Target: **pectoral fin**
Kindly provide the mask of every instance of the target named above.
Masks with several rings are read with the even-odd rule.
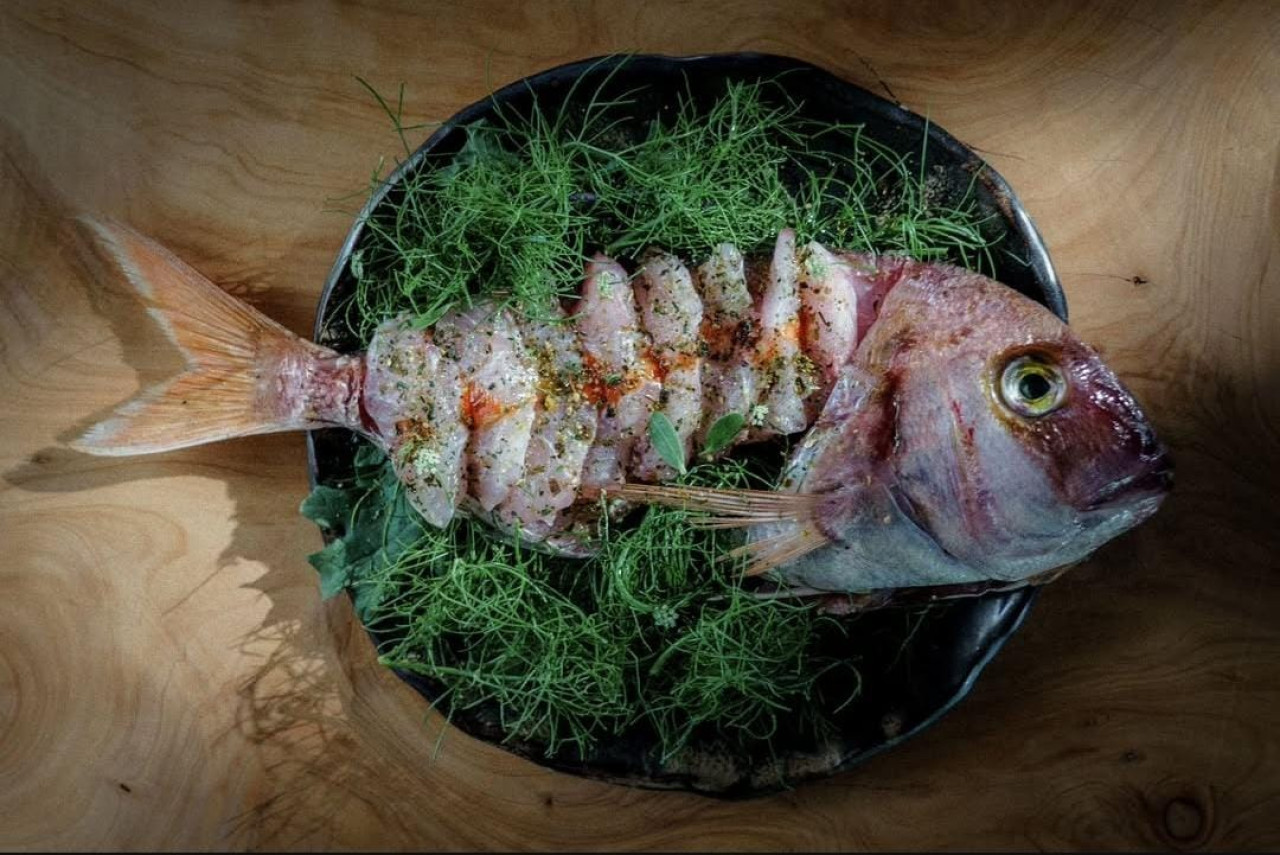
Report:
[[[650,485],[628,484],[608,491],[608,496],[638,503],[685,509],[699,515],[689,520],[692,525],[704,528],[725,529],[749,527],[770,532],[721,556],[721,560],[747,559],[746,575],[759,575],[829,544],[829,539],[816,524],[815,514],[822,497],[802,493],[689,487],[674,485]]]
[[[820,548],[830,545],[832,541],[813,525],[792,525],[784,532],[749,542],[725,554],[723,559],[732,560],[745,557],[749,560],[744,573],[748,576],[757,576],[796,560]]]
[[[618,498],[642,504],[657,505],[696,512],[705,515],[695,520],[693,524],[711,528],[734,528],[774,522],[799,522],[811,520],[814,508],[818,505],[818,497],[806,494],[753,490],[724,489],[663,485],[625,484],[604,491],[609,498]]]

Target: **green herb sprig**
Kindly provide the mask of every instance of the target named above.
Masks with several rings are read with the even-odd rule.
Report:
[[[426,524],[410,507],[390,464],[365,472],[348,490],[320,487],[303,503],[302,512],[335,535],[329,546],[311,557],[327,596],[351,589],[360,619],[388,639],[380,652],[384,665],[442,681],[451,710],[492,706],[509,738],[541,741],[551,755],[570,749],[585,753],[602,738],[642,724],[655,729],[665,757],[679,751],[700,727],[721,727],[733,738],[749,740],[774,732],[790,709],[803,705],[826,668],[849,666],[814,656],[811,647],[816,624],[825,620],[803,605],[754,598],[739,586],[740,566],[714,561],[728,549],[730,535],[707,533],[688,525],[683,510],[653,509],[635,526],[602,529],[600,555],[587,561],[558,558],[497,542],[477,523],[460,519],[441,531]],[[684,477],[686,483],[723,487],[761,485],[746,463],[693,466]],[[365,445],[362,464],[380,453]]]
[[[533,109],[527,116],[499,112],[493,122],[468,125],[462,150],[442,163],[430,155],[423,167],[404,176],[389,210],[369,218],[351,264],[356,287],[340,310],[351,332],[363,342],[383,318],[409,310],[427,327],[449,309],[485,296],[529,315],[546,315],[555,301],[577,295],[587,255],[598,249],[628,259],[655,245],[695,260],[707,257],[717,243],[732,242],[748,255],[768,250],[781,227],[794,227],[802,241],[817,239],[833,247],[855,251],[902,252],[923,260],[948,259],[988,271],[995,267],[974,199],[944,203],[932,177],[912,170],[910,159],[868,138],[859,124],[815,123],[772,81],[729,83],[722,98],[704,112],[688,97],[679,102],[670,121],[652,121],[641,137],[625,132],[613,115],[626,112],[633,98],[606,99],[598,90],[581,111]],[[395,108],[378,98],[403,140],[402,95]]]

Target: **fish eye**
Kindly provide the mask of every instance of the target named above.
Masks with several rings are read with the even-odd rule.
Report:
[[[1000,386],[1001,397],[1006,405],[1020,415],[1033,418],[1046,415],[1060,408],[1066,399],[1067,385],[1062,374],[1055,365],[1041,357],[1027,355],[1018,357],[1009,362],[1003,371]]]

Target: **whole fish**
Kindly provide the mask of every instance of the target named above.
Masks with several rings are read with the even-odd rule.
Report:
[[[449,312],[428,330],[403,315],[381,323],[364,354],[344,355],[299,338],[210,282],[156,243],[119,225],[90,224],[188,362],[186,373],[137,397],[73,444],[84,452],[115,455],[151,453],[258,433],[342,425],[385,448],[414,508],[433,526],[446,526],[459,511],[486,520],[506,535],[563,554],[588,555],[594,546],[581,521],[604,497],[697,510],[702,525],[745,528],[749,573],[767,573],[787,591],[872,592],[933,585],[964,592],[1044,580],[1155,513],[1172,481],[1170,460],[1134,399],[1100,358],[1047,309],[994,280],[950,265],[831,250],[782,230],[770,258],[748,259],[727,243],[694,268],[668,252],[650,250],[632,273],[601,253],[588,261],[577,301],[537,320],[485,301]],[[677,471],[651,438],[650,418],[660,412],[668,418],[688,462],[722,416],[740,414],[745,426],[729,445],[802,434],[776,491],[702,489],[670,483]]]

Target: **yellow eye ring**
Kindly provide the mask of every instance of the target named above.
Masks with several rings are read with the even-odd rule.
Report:
[[[1020,356],[1009,362],[1002,372],[1000,387],[1000,394],[1004,403],[1017,414],[1031,418],[1041,417],[1058,409],[1065,403],[1067,395],[1067,385],[1062,374],[1055,365],[1033,356]]]

